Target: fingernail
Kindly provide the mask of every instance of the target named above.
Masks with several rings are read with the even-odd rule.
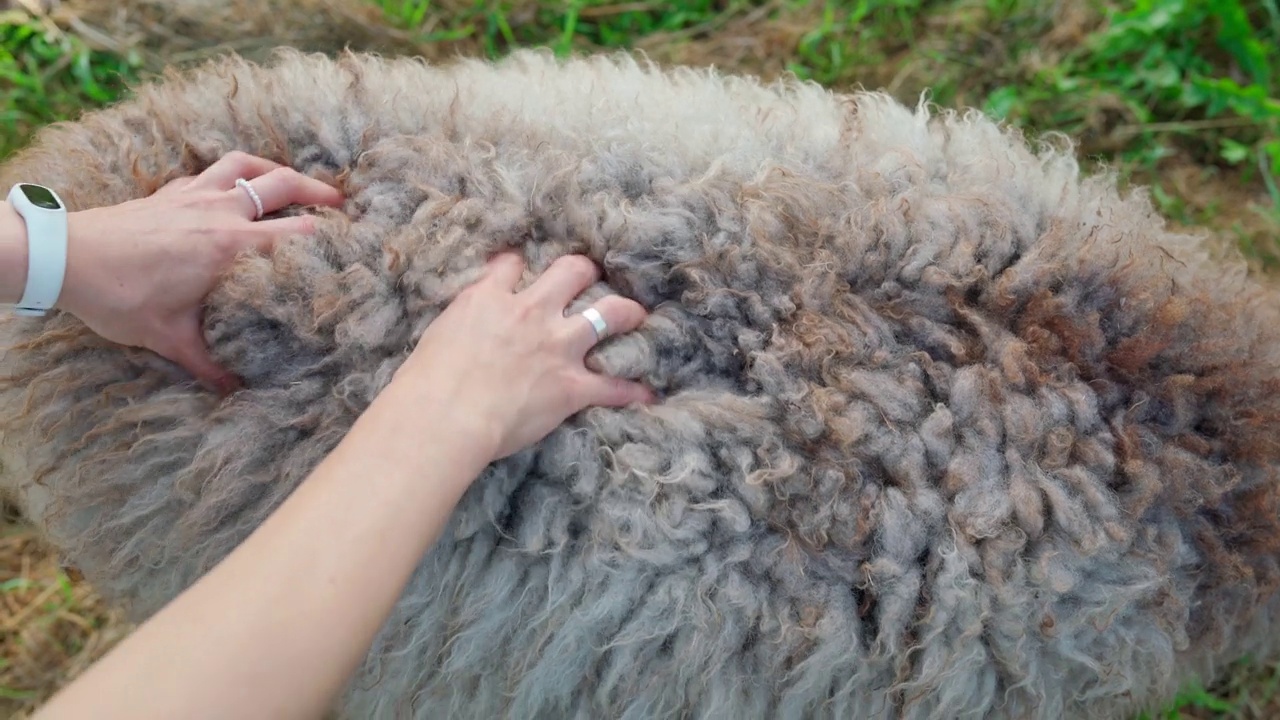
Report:
[[[239,378],[232,375],[223,375],[210,383],[206,383],[207,388],[223,397],[229,396],[236,391],[242,388],[242,383]]]

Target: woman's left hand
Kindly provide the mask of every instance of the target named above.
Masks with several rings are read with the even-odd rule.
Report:
[[[268,160],[233,151],[197,176],[174,180],[152,196],[117,205],[70,213],[68,262],[63,292],[56,306],[72,314],[104,338],[128,346],[145,347],[178,364],[209,388],[228,393],[237,380],[212,359],[202,335],[202,304],[221,273],[240,252],[251,249],[267,252],[281,237],[314,232],[313,218],[302,216],[258,221],[258,209],[249,193],[235,183],[239,177],[251,181],[267,215],[290,205],[337,206],[344,200],[338,189]]]

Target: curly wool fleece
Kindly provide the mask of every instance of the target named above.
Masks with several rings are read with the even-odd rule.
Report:
[[[248,387],[221,404],[163,361],[103,343],[67,315],[9,325],[7,436],[24,471],[7,480],[54,543],[108,597],[145,619],[225,556],[304,479],[390,378],[416,338],[497,249],[522,247],[535,273],[564,253],[588,253],[607,273],[582,302],[613,290],[654,310],[641,330],[606,342],[589,356],[594,367],[649,383],[663,394],[657,407],[584,411],[533,448],[488,469],[461,502],[442,540],[426,557],[340,703],[350,718],[800,718],[1121,717],[1168,700],[1180,685],[1248,652],[1270,653],[1280,529],[1276,489],[1280,323],[1276,300],[1237,266],[1216,263],[1194,238],[1168,232],[1142,196],[1121,197],[1110,178],[1082,179],[1069,149],[1032,146],[980,116],[903,107],[882,94],[835,95],[807,83],[770,84],[687,69],[662,71],[623,57],[557,60],[525,51],[496,64],[281,55],[265,68],[229,58],[140,90],[135,100],[46,131],[0,178],[48,183],[76,208],[131,200],[236,148],[339,179],[350,199],[343,212],[320,213],[316,237],[287,241],[270,257],[244,257],[210,299],[206,333],[218,356]]]

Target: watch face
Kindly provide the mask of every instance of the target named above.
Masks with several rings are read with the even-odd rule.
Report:
[[[38,207],[50,210],[59,210],[63,208],[55,196],[47,189],[38,185],[22,184],[19,187],[26,198],[33,204]]]

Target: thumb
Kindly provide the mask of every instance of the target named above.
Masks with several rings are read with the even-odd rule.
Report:
[[[239,379],[223,368],[213,359],[202,336],[199,321],[193,318],[179,325],[166,352],[156,351],[168,359],[178,364],[208,389],[223,395],[229,394],[239,386]]]

